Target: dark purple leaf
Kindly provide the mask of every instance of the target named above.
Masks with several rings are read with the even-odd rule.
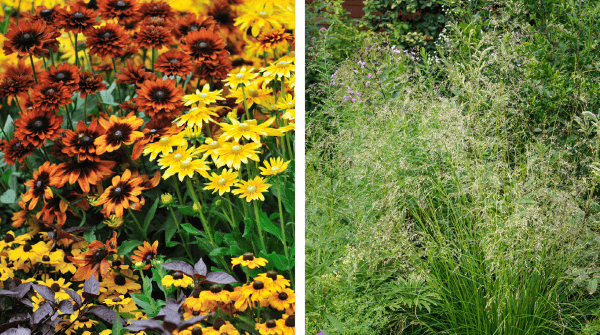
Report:
[[[237,283],[236,279],[232,276],[224,272],[211,272],[206,276],[205,281],[219,284],[226,284]]]
[[[60,303],[57,307],[60,311],[66,314],[73,314],[74,310],[73,309],[73,304],[71,299],[67,299],[60,302]]]
[[[32,284],[31,282],[26,282],[28,283],[23,283],[18,286],[17,291],[19,293],[18,298],[23,298],[31,288]]]
[[[67,288],[63,288],[63,290],[78,304],[76,305],[80,307],[82,306],[82,302],[81,297],[79,294],[74,291]]]
[[[19,293],[14,291],[8,290],[0,290],[0,297],[4,296],[11,297],[16,297],[20,294]]]
[[[162,308],[157,315],[157,317],[159,316],[163,316],[162,319],[164,322],[168,322],[178,324],[181,320],[181,316],[179,312],[179,305],[174,299],[170,298],[168,298],[165,307]]]
[[[33,306],[32,302],[28,299],[27,298],[23,298],[19,300],[21,301],[20,302],[30,307],[34,307]]]
[[[12,278],[8,278],[4,283],[4,289],[15,291],[17,290],[17,286],[13,279]]]
[[[50,325],[46,323],[42,326],[42,327],[41,331],[42,335],[47,335],[56,334],[56,332],[55,327],[53,327]]]
[[[116,312],[106,306],[95,306],[90,308],[89,308],[88,312],[93,314],[97,316],[101,319],[110,324],[114,323],[117,315]]]
[[[35,291],[46,300],[54,302],[55,298],[55,292],[49,287],[44,285],[34,284],[32,285]]]
[[[68,233],[75,232],[79,232],[87,230],[93,227],[88,226],[85,226],[83,227],[72,227],[65,229],[64,228],[65,232],[70,232]]]
[[[33,318],[32,322],[34,326],[35,325],[39,324],[42,320],[53,312],[52,304],[51,303],[47,301],[47,302],[42,304],[33,314]]]
[[[187,275],[192,278],[193,278],[194,274],[194,269],[191,265],[186,262],[182,261],[172,261],[161,265],[165,268],[165,269],[175,271],[179,271]]]
[[[84,286],[83,297],[87,299],[88,298],[93,298],[98,294],[100,287],[100,285],[97,279],[94,275],[91,276],[85,281]]]
[[[0,334],[1,335],[29,335],[31,334],[31,330],[27,328],[23,328],[19,327],[20,328],[12,328]]]
[[[196,273],[202,276],[206,276],[207,272],[207,267],[205,263],[203,261],[201,257],[197,263],[196,263],[194,267],[195,273]]]
[[[19,313],[21,314],[17,314],[10,318],[8,322],[25,322],[29,321],[29,315],[24,313]]]
[[[153,331],[162,334],[171,334],[165,330],[162,323],[156,320],[128,320],[132,324],[123,328],[135,333],[141,331]]]
[[[179,325],[179,330],[185,329],[190,326],[194,324],[198,323],[203,320],[209,317],[209,316],[213,316],[215,314],[214,312],[212,313],[207,314],[209,315],[197,316],[182,322]]]

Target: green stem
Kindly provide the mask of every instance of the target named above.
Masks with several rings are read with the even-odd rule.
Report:
[[[16,96],[15,95],[14,99],[21,113],[22,111],[23,113],[23,111],[18,100]]]
[[[250,114],[250,112],[247,107],[247,104],[245,90],[245,85],[243,84],[242,83],[243,100],[243,102],[244,108],[248,116],[246,117],[249,119],[253,119],[253,115]]]
[[[208,121],[205,125],[206,130],[209,138],[212,138],[212,134],[211,133],[209,124]]]
[[[154,47],[152,47],[152,60],[151,69],[153,73],[154,71],[154,65],[156,57],[156,55],[155,51],[156,51]]]
[[[285,230],[283,217],[283,213],[281,199],[281,195],[279,177],[278,175],[276,178],[277,197],[280,216],[280,221],[283,243],[285,255],[289,260],[288,248],[287,247]]]
[[[233,224],[234,222],[234,230],[237,229],[237,225],[235,225],[235,218],[232,207],[232,203],[230,199],[229,193],[227,193],[227,195],[228,205],[232,221]]]
[[[260,223],[259,215],[258,211],[258,207],[256,201],[253,201],[254,210],[256,218],[257,226],[259,234],[259,236],[262,246],[263,250],[268,254],[268,251],[265,244]]]
[[[34,76],[35,82],[37,85],[38,83],[37,77],[34,64],[32,54],[29,54],[30,59],[31,63]]]
[[[184,248],[189,258],[193,264],[194,260],[191,254],[191,253],[187,247],[189,245],[189,241],[186,237],[185,239],[180,229],[179,222],[173,210],[172,206],[168,206],[175,222],[176,224],[177,230],[182,242],[182,244],[185,243]]]
[[[150,240],[148,237],[146,233],[142,228],[139,222],[132,211],[131,208],[127,208],[129,213],[132,217],[135,223],[136,227],[139,231],[146,241],[150,242]]]

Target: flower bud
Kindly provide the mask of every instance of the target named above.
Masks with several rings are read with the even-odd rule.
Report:
[[[163,193],[165,194],[161,195],[161,201],[163,205],[168,206],[172,205],[173,203],[173,196],[169,193]]]

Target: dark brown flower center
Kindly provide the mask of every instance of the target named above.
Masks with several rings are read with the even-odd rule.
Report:
[[[170,62],[170,63],[174,64],[179,62],[179,60],[174,58],[175,59],[171,59]]]
[[[193,311],[192,314],[193,316],[197,316],[200,315],[200,311]]]
[[[264,288],[264,283],[261,281],[256,280],[253,284],[253,288],[256,290],[260,290]]]
[[[117,137],[121,137],[123,136],[123,132],[121,130],[117,130],[114,132],[114,136]]]
[[[88,135],[84,135],[80,140],[80,144],[90,144],[92,142],[92,138]]]
[[[278,273],[275,271],[272,270],[267,272],[267,277],[270,278],[275,281],[277,280]]]
[[[201,335],[202,333],[202,331],[200,327],[194,327],[191,332],[192,335]]]
[[[61,289],[60,285],[58,283],[54,283],[51,285],[51,289],[55,292],[59,292]]]
[[[43,186],[43,182],[41,180],[37,180],[35,184],[35,187],[39,189],[40,188]]]
[[[194,25],[193,25],[189,27],[189,31],[195,31],[199,30],[198,26]]]
[[[155,98],[159,99],[163,99],[165,96],[165,92],[162,90],[157,90],[154,95],[155,97]]]
[[[25,33],[22,35],[22,39],[26,41],[31,40],[33,36],[29,33]]]
[[[105,39],[107,39],[111,37],[111,33],[110,32],[107,32],[103,33],[102,37]]]
[[[116,7],[121,7],[121,8],[126,6],[126,2],[124,1],[117,1],[116,3]]]
[[[228,284],[226,284],[223,289],[229,292],[234,292],[234,289],[232,285]]]
[[[101,261],[107,256],[107,252],[104,250],[99,250],[94,254],[94,258],[96,262],[100,262]]]
[[[116,285],[120,286],[124,286],[126,283],[126,278],[123,276],[119,274],[120,275],[115,276],[114,281]]]
[[[78,320],[80,321],[78,322],[84,323],[90,321],[88,320],[90,319],[85,316],[79,316]]]
[[[118,186],[114,188],[114,193],[119,194],[122,192],[122,188]]]
[[[210,289],[211,292],[215,294],[216,294],[222,291],[222,288],[218,285],[212,285]]]
[[[84,14],[80,12],[77,12],[73,14],[74,17],[78,19],[83,18]]]
[[[280,300],[284,301],[288,299],[288,294],[284,292],[281,292],[281,294],[280,292],[278,296],[279,300]]]
[[[41,129],[44,125],[44,122],[43,121],[38,119],[33,122],[33,127],[37,129]]]
[[[71,263],[71,260],[68,258],[69,256],[65,254],[65,255],[63,259],[64,262],[67,263]]]
[[[22,145],[20,142],[16,142],[13,147],[16,149],[20,149]]]
[[[4,237],[4,241],[5,243],[9,243],[15,240],[14,236],[10,234],[7,233]]]
[[[213,329],[218,330],[224,325],[225,325],[225,321],[223,319],[219,318],[218,318],[214,321],[213,325]]]
[[[45,255],[42,257],[42,261],[47,262],[51,261],[50,260],[50,257],[47,255]]]
[[[290,327],[295,327],[295,315],[290,315],[285,321],[285,326]]]
[[[275,321],[276,320],[268,320],[266,323],[267,328],[275,328],[277,325]]]
[[[122,265],[120,260],[116,260],[118,261],[114,261],[112,264],[114,268],[117,268],[121,266]]]
[[[207,50],[209,45],[208,44],[208,43],[203,41],[198,43],[198,46],[201,51],[203,51]]]
[[[254,260],[254,255],[251,253],[244,253],[243,256],[243,260],[247,261],[251,261]]]
[[[147,253],[144,259],[145,259],[146,264],[150,264],[154,256],[154,254],[152,253]]]
[[[40,16],[46,18],[50,16],[52,12],[52,10],[50,9],[44,9],[40,11]]]
[[[152,129],[149,131],[152,135],[153,134],[157,133],[157,129]]]
[[[124,301],[119,297],[115,297],[111,300],[114,302],[119,302]]]
[[[64,72],[60,72],[56,75],[56,79],[60,80],[61,81],[65,79],[66,78],[66,74]]]
[[[55,92],[55,90],[51,88],[47,90],[46,93],[48,95],[53,95]]]
[[[172,278],[176,280],[180,280],[183,279],[183,273],[179,272],[178,272],[174,274],[173,274]]]

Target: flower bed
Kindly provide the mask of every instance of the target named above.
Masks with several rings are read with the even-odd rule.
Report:
[[[0,232],[4,238],[0,242],[0,333],[121,334],[133,333],[178,334],[294,334],[295,325],[294,262],[294,79],[294,2],[254,1],[181,2],[122,0],[65,2],[60,1],[2,2],[0,65],[0,148]]]

